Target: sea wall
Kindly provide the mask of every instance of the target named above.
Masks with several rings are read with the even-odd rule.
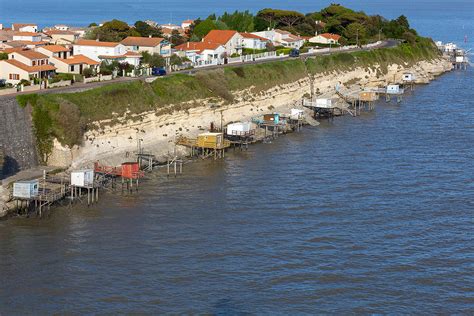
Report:
[[[37,165],[37,157],[35,143],[30,115],[27,108],[21,108],[18,104],[16,99],[8,97],[0,97],[0,147],[2,151],[3,161],[0,174],[2,175],[0,180],[21,170],[31,168]]]
[[[176,148],[181,155],[186,153],[185,148],[175,147],[175,140],[180,135],[194,137],[202,131],[208,129],[211,124],[220,125],[222,120],[223,125],[236,121],[248,120],[257,115],[272,112],[289,113],[290,109],[296,107],[302,108],[300,104],[303,96],[309,95],[312,89],[319,94],[331,96],[335,94],[335,87],[340,81],[347,88],[354,86],[370,87],[385,86],[389,83],[400,82],[404,72],[410,71],[416,75],[418,83],[427,83],[442,73],[451,70],[452,66],[447,60],[439,58],[428,61],[423,61],[413,64],[398,63],[389,65],[382,71],[381,66],[363,67],[357,68],[347,71],[334,71],[330,73],[323,73],[304,77],[291,83],[275,86],[263,91],[256,92],[251,88],[234,93],[234,98],[232,102],[220,102],[217,106],[213,98],[192,101],[193,106],[186,106],[187,101],[182,106],[185,110],[157,115],[156,110],[134,115],[129,115],[111,120],[103,120],[95,123],[95,128],[91,129],[85,133],[82,145],[70,148],[61,144],[55,139],[51,156],[48,161],[50,165],[75,168],[89,166],[99,159],[102,163],[116,165],[127,159],[134,159],[133,153],[137,148],[138,140],[146,150],[165,160],[167,155],[174,152]]]

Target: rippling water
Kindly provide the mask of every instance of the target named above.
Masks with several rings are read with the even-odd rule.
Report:
[[[249,151],[230,155],[225,160],[197,162],[186,166],[184,176],[167,180],[161,173],[154,173],[143,185],[139,195],[123,196],[119,193],[103,195],[99,204],[90,208],[58,208],[46,220],[16,219],[0,223],[0,314],[101,313],[241,313],[392,313],[396,314],[433,313],[474,313],[474,242],[473,161],[474,121],[472,93],[465,85],[474,81],[474,71],[449,73],[427,86],[418,86],[400,105],[380,103],[374,113],[367,113],[358,118],[344,117],[279,139],[270,144],[253,145]]]

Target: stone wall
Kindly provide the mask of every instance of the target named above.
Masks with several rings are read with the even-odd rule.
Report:
[[[20,107],[17,102],[15,97],[5,97],[0,97],[0,145],[3,149],[4,158],[3,156],[2,176],[0,179],[7,177],[21,170],[37,166],[37,155],[30,116],[27,110]]]

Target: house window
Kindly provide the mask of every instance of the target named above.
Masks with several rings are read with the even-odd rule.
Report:
[[[73,66],[75,65],[71,65],[70,67],[70,71],[73,72],[75,67]]]
[[[34,60],[33,59],[32,66],[36,66],[36,61]]]
[[[19,74],[9,74],[9,79],[12,80],[19,80],[20,78],[19,79]]]

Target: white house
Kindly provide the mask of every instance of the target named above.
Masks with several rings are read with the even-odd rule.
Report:
[[[35,78],[50,78],[55,73],[56,67],[50,64],[48,56],[31,50],[26,50],[22,51],[18,51],[8,54],[9,59],[0,61],[0,79],[5,79],[8,83],[17,84],[23,79],[29,81]]]
[[[311,43],[324,44],[328,45],[331,44],[335,45],[339,44],[339,40],[341,37],[340,35],[329,33],[324,33],[315,36],[309,39],[310,44]]]
[[[126,54],[126,48],[123,44],[115,42],[103,42],[95,40],[84,40],[80,39],[73,44],[73,55],[83,55],[92,59],[100,62],[101,60],[100,56],[121,56]]]
[[[242,44],[244,48],[260,50],[262,50],[266,49],[267,45],[267,44],[271,41],[267,39],[257,35],[249,33],[241,33],[239,34],[243,37]]]
[[[158,54],[164,56],[171,56],[171,44],[166,40],[162,38],[144,37],[131,37],[131,36],[124,39],[121,43],[125,46],[127,51],[139,53],[143,52],[147,52],[151,54]]]
[[[54,44],[63,45],[68,45],[74,43],[79,38],[79,34],[76,33],[68,30],[60,30],[52,29],[54,30],[49,30],[44,33],[51,38],[51,42]]]
[[[243,38],[241,34],[236,31],[230,30],[212,30],[201,40],[206,43],[216,43],[224,46],[227,54],[230,55],[237,53],[240,54],[243,47]]]
[[[105,61],[117,61],[121,63],[127,63],[134,66],[138,66],[140,64],[141,54],[134,52],[128,52],[123,44],[115,42],[103,42],[95,40],[81,40],[76,41],[73,46],[73,55],[83,55],[94,60],[98,62]]]
[[[298,49],[302,47],[305,43],[305,39],[301,37],[294,35],[289,32],[277,29],[269,30],[258,32],[253,32],[252,34],[265,38],[270,40],[274,46],[282,46],[290,48],[294,48]]]
[[[36,42],[40,42],[42,39],[41,34],[33,32],[17,32],[13,34],[13,41],[23,41]]]
[[[87,57],[83,55],[75,55],[69,57],[65,59],[56,57],[51,58],[50,61],[57,69],[58,72],[63,73],[82,74],[84,69],[91,68],[95,71],[97,71],[100,63]]]
[[[37,33],[38,31],[38,26],[35,24],[13,23],[15,24],[12,24],[12,31],[20,32],[24,32]]]
[[[184,21],[181,24],[181,28],[186,30],[187,29],[194,23],[194,20],[189,19]]]
[[[197,42],[188,42],[175,47],[177,54],[182,57],[186,57],[194,63],[205,62],[211,62],[215,61],[219,63],[223,57],[226,51],[225,47],[219,43]]]
[[[54,57],[57,58],[61,58],[65,59],[71,56],[72,53],[70,49],[60,45],[47,45],[36,48],[38,49],[35,50],[47,56],[50,58]]]
[[[70,27],[66,25],[62,24],[58,25],[56,25],[55,24],[54,29],[61,31],[68,31]]]

